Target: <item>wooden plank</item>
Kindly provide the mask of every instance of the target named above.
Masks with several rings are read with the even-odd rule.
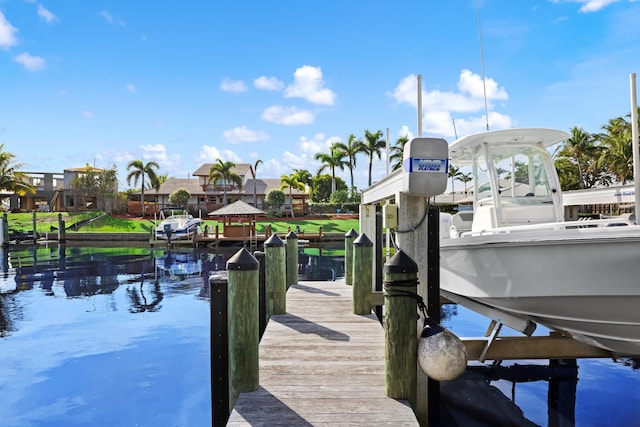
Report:
[[[417,419],[407,402],[395,400],[386,396],[384,372],[385,363],[384,346],[384,330],[374,315],[352,315],[351,288],[342,281],[330,282],[303,282],[290,288],[287,294],[287,314],[272,316],[260,344],[260,386],[257,391],[239,395],[227,426],[311,426],[370,425],[419,426]]]

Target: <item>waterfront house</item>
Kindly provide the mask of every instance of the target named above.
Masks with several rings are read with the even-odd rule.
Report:
[[[71,184],[75,178],[80,177],[89,172],[100,173],[106,170],[90,166],[85,167],[64,169],[63,173],[49,172],[23,172],[25,181],[37,190],[34,194],[27,194],[20,196],[12,193],[9,197],[9,210],[52,212],[59,211],[81,211],[93,209],[101,209],[110,210],[109,206],[105,206],[106,200],[93,197],[83,197],[80,192],[72,188]],[[117,187],[112,190],[117,193]]]
[[[265,205],[265,198],[269,191],[280,188],[281,182],[279,178],[273,179],[256,179],[252,166],[248,164],[237,164],[231,171],[242,178],[242,186],[232,183],[225,183],[220,180],[213,182],[209,179],[209,173],[214,163],[204,163],[192,174],[193,178],[184,179],[170,178],[160,186],[159,190],[151,189],[145,190],[145,214],[152,214],[165,207],[171,206],[169,199],[171,194],[181,188],[186,189],[191,195],[186,207],[192,214],[202,215],[220,208],[224,206],[224,196],[226,191],[227,205],[240,200],[259,209],[270,211],[279,210],[284,215],[290,215],[292,208],[295,215],[300,216],[308,214],[308,204],[309,196],[307,192],[293,189],[290,196],[288,188],[283,190],[285,197],[285,203],[277,210]],[[130,200],[128,204],[128,212],[133,215],[140,214],[140,192],[136,192],[131,195],[135,200]]]

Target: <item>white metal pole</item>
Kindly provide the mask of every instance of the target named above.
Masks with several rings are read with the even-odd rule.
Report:
[[[636,224],[640,224],[640,147],[639,149],[640,144],[638,138],[638,110],[637,103],[636,80],[636,74],[631,72],[630,77],[631,101],[631,114],[632,136],[633,161],[634,163],[634,181],[635,203],[635,212]]]
[[[417,126],[417,136],[422,138],[422,78],[420,74],[417,77],[417,113],[418,117]]]
[[[386,131],[386,175],[389,175],[390,171],[390,153],[391,143],[389,137],[389,129],[387,126]]]
[[[389,175],[390,171],[390,155],[389,153],[390,149],[389,128],[386,128],[386,134],[387,148],[386,155],[387,153],[386,166],[386,174]],[[389,261],[390,257],[390,229],[388,228],[386,229],[385,250],[385,262]],[[391,200],[387,199],[385,204],[388,206]]]

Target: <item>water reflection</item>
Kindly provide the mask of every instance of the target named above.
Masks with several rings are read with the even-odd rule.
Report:
[[[209,304],[202,297],[209,272],[225,264],[224,259],[232,254],[214,254],[209,250],[185,250],[141,248],[54,247],[23,247],[2,253],[0,281],[0,393],[0,410],[3,426],[44,425],[84,426],[119,425],[209,425],[211,421],[209,371]],[[168,274],[161,267],[170,264],[173,268],[185,263],[180,269],[186,274]]]
[[[160,304],[163,298],[163,293],[160,286],[159,280],[154,281],[151,289],[149,293],[150,294],[149,301],[143,288],[144,281],[140,282],[139,288],[132,286],[127,287],[126,291],[131,301],[131,308],[128,310],[133,313],[154,312],[161,308]]]
[[[340,277],[344,277],[344,250],[340,250],[334,249],[328,250],[321,248],[307,248],[300,251],[298,256],[299,268],[299,279],[311,281],[333,281]]]
[[[128,311],[132,313],[155,312],[161,309],[165,294],[176,294],[188,292],[195,288],[199,288],[199,295],[207,296],[206,279],[212,271],[224,269],[228,259],[235,253],[236,249],[217,251],[204,248],[175,249],[171,248],[112,248],[61,246],[31,246],[9,251],[4,249],[0,251],[0,263],[3,274],[0,280],[0,336],[4,336],[15,330],[17,320],[21,318],[24,308],[17,303],[16,295],[25,291],[40,290],[42,294],[49,297],[86,298],[99,295],[111,295],[123,285],[129,304]]]

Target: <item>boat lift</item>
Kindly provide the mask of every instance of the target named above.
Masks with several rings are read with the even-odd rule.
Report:
[[[443,139],[429,138],[416,138],[405,145],[404,167],[394,171],[363,191],[360,209],[360,230],[368,236],[373,236],[374,253],[381,254],[383,245],[382,228],[386,224],[386,253],[389,254],[391,227],[411,231],[398,235],[399,247],[420,266],[428,266],[427,229],[426,224],[418,223],[418,219],[425,216],[430,197],[443,192],[446,186],[446,173],[444,184],[427,182],[427,175],[419,166],[411,171],[411,167],[420,163],[413,161],[415,157],[442,157]],[[552,331],[549,336],[532,336],[537,324],[531,320],[460,296],[441,292],[440,303],[457,303],[490,319],[485,336],[478,338],[461,338],[467,349],[469,359],[483,362],[487,360],[549,359],[599,358],[613,358],[611,352],[577,341],[568,335]],[[377,312],[382,304],[382,292],[381,276],[374,275],[372,286],[374,293],[371,303],[378,307]],[[428,301],[427,268],[420,268],[418,274],[418,294]],[[438,145],[435,156],[429,152],[425,155],[424,150],[416,156],[411,153],[412,144],[423,148],[430,144]],[[503,325],[522,333],[521,337],[501,337],[500,333]],[[383,263],[380,256],[375,256],[372,267],[374,272],[381,272]],[[444,157],[448,157],[448,144],[445,152]],[[396,200],[392,206],[390,200]]]

